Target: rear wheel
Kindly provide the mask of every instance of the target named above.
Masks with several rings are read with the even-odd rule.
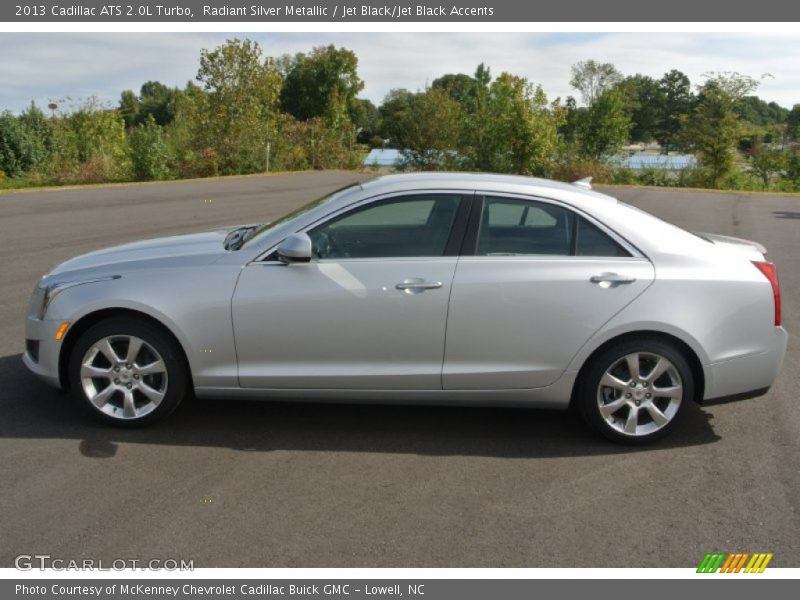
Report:
[[[682,413],[682,408],[694,397],[694,379],[688,363],[679,350],[668,342],[658,339],[641,338],[624,342],[606,349],[594,358],[580,380],[577,401],[582,415],[589,424],[603,435],[613,441],[630,444],[645,444],[669,434]]]
[[[149,424],[170,414],[185,396],[188,380],[188,370],[179,347],[161,328],[145,321],[127,317],[105,319],[91,327],[81,335],[73,349],[69,365],[70,388],[75,399],[96,418],[113,425],[129,427]]]

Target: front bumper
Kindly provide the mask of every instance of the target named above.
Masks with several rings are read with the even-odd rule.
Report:
[[[705,366],[706,383],[703,404],[715,404],[718,400],[743,399],[756,396],[766,392],[778,375],[785,356],[788,342],[788,332],[782,327],[775,327],[773,339],[769,349],[763,352],[735,358]]]
[[[29,316],[26,320],[26,350],[23,356],[23,361],[26,367],[37,376],[51,386],[61,389],[62,385],[59,375],[59,358],[62,342],[56,341],[55,336],[64,320],[42,320]]]

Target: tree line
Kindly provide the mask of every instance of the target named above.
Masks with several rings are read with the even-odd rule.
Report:
[[[710,73],[694,87],[686,75],[675,69],[657,79],[643,75],[624,76],[613,65],[589,60],[573,65],[570,82],[577,97],[550,99],[540,85],[508,72],[493,76],[488,66],[480,64],[473,74],[444,74],[422,90],[393,89],[378,106],[358,96],[364,87],[354,51],[333,46],[314,47],[309,53],[268,57],[256,41],[233,39],[214,49],[201,51],[197,76],[180,89],[149,80],[138,91],[124,90],[116,106],[107,106],[94,99],[82,100],[47,115],[34,104],[17,116],[9,111],[0,114],[0,187],[91,182],[168,179],[271,171],[360,167],[368,148],[389,147],[401,149],[402,169],[448,169],[511,173],[571,180],[590,175],[605,182],[757,189],[800,190],[800,104],[788,109],[756,97],[757,79],[735,73]],[[677,173],[650,169],[636,172],[619,166],[619,158],[629,142],[657,143],[662,153],[689,152],[698,163]]]
[[[48,117],[34,103],[17,117],[7,110],[0,117],[0,167],[7,179],[33,183],[61,183],[167,179],[288,170],[358,168],[366,150],[357,140],[357,126],[363,101],[356,97],[364,85],[357,73],[357,58],[351,50],[329,46],[291,56],[265,57],[257,41],[233,39],[216,48],[201,51],[196,79],[182,88],[170,87],[154,80],[144,83],[138,94],[131,90],[122,91],[118,106],[106,106],[93,99],[83,100]]]
[[[422,169],[446,168],[514,173],[571,180],[591,175],[602,182],[744,189],[776,189],[800,192],[800,103],[790,110],[754,96],[760,81],[748,76],[729,72],[707,74],[703,82],[694,86],[683,72],[671,70],[658,79],[639,74],[626,77],[611,64],[589,60],[573,65],[570,83],[582,100],[582,106],[574,96],[550,101],[540,86],[506,72],[493,79],[486,65],[479,65],[473,76],[449,73],[435,80],[425,91],[393,90],[380,107],[381,137],[389,137],[402,152],[406,167]],[[697,163],[676,173],[654,168],[635,171],[618,165],[627,145],[634,142],[657,145],[659,153],[691,153]]]

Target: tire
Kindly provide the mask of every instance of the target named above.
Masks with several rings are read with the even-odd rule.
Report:
[[[694,398],[695,382],[689,363],[676,346],[662,339],[643,337],[622,342],[607,348],[591,359],[579,382],[576,403],[583,418],[591,427],[611,441],[624,444],[637,445],[650,443],[667,435],[672,431],[684,413],[685,406]]]
[[[134,317],[113,317],[99,322],[80,335],[69,357],[68,374],[71,393],[76,402],[92,416],[107,424],[122,427],[135,427],[148,425],[166,417],[176,409],[186,394],[190,379],[188,369],[180,347],[161,327]]]

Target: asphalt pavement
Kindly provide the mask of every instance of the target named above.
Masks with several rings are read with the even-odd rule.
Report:
[[[37,381],[21,364],[25,303],[38,278],[53,265],[76,254],[127,241],[238,223],[268,221],[325,193],[371,175],[343,171],[0,194],[0,566],[12,566],[15,555],[42,553],[65,559],[192,559],[196,567],[427,567],[631,567],[696,566],[709,551],[773,552],[772,566],[800,567],[800,230],[800,196],[679,191],[638,188],[604,188],[621,199],[689,229],[741,236],[763,242],[780,270],[784,323],[792,335],[784,368],[771,392],[763,398],[705,408],[692,406],[681,428],[661,443],[641,449],[620,448],[599,439],[565,413],[519,409],[451,408],[196,400],[185,403],[165,423],[143,430],[118,430],[90,422],[64,396]]]

